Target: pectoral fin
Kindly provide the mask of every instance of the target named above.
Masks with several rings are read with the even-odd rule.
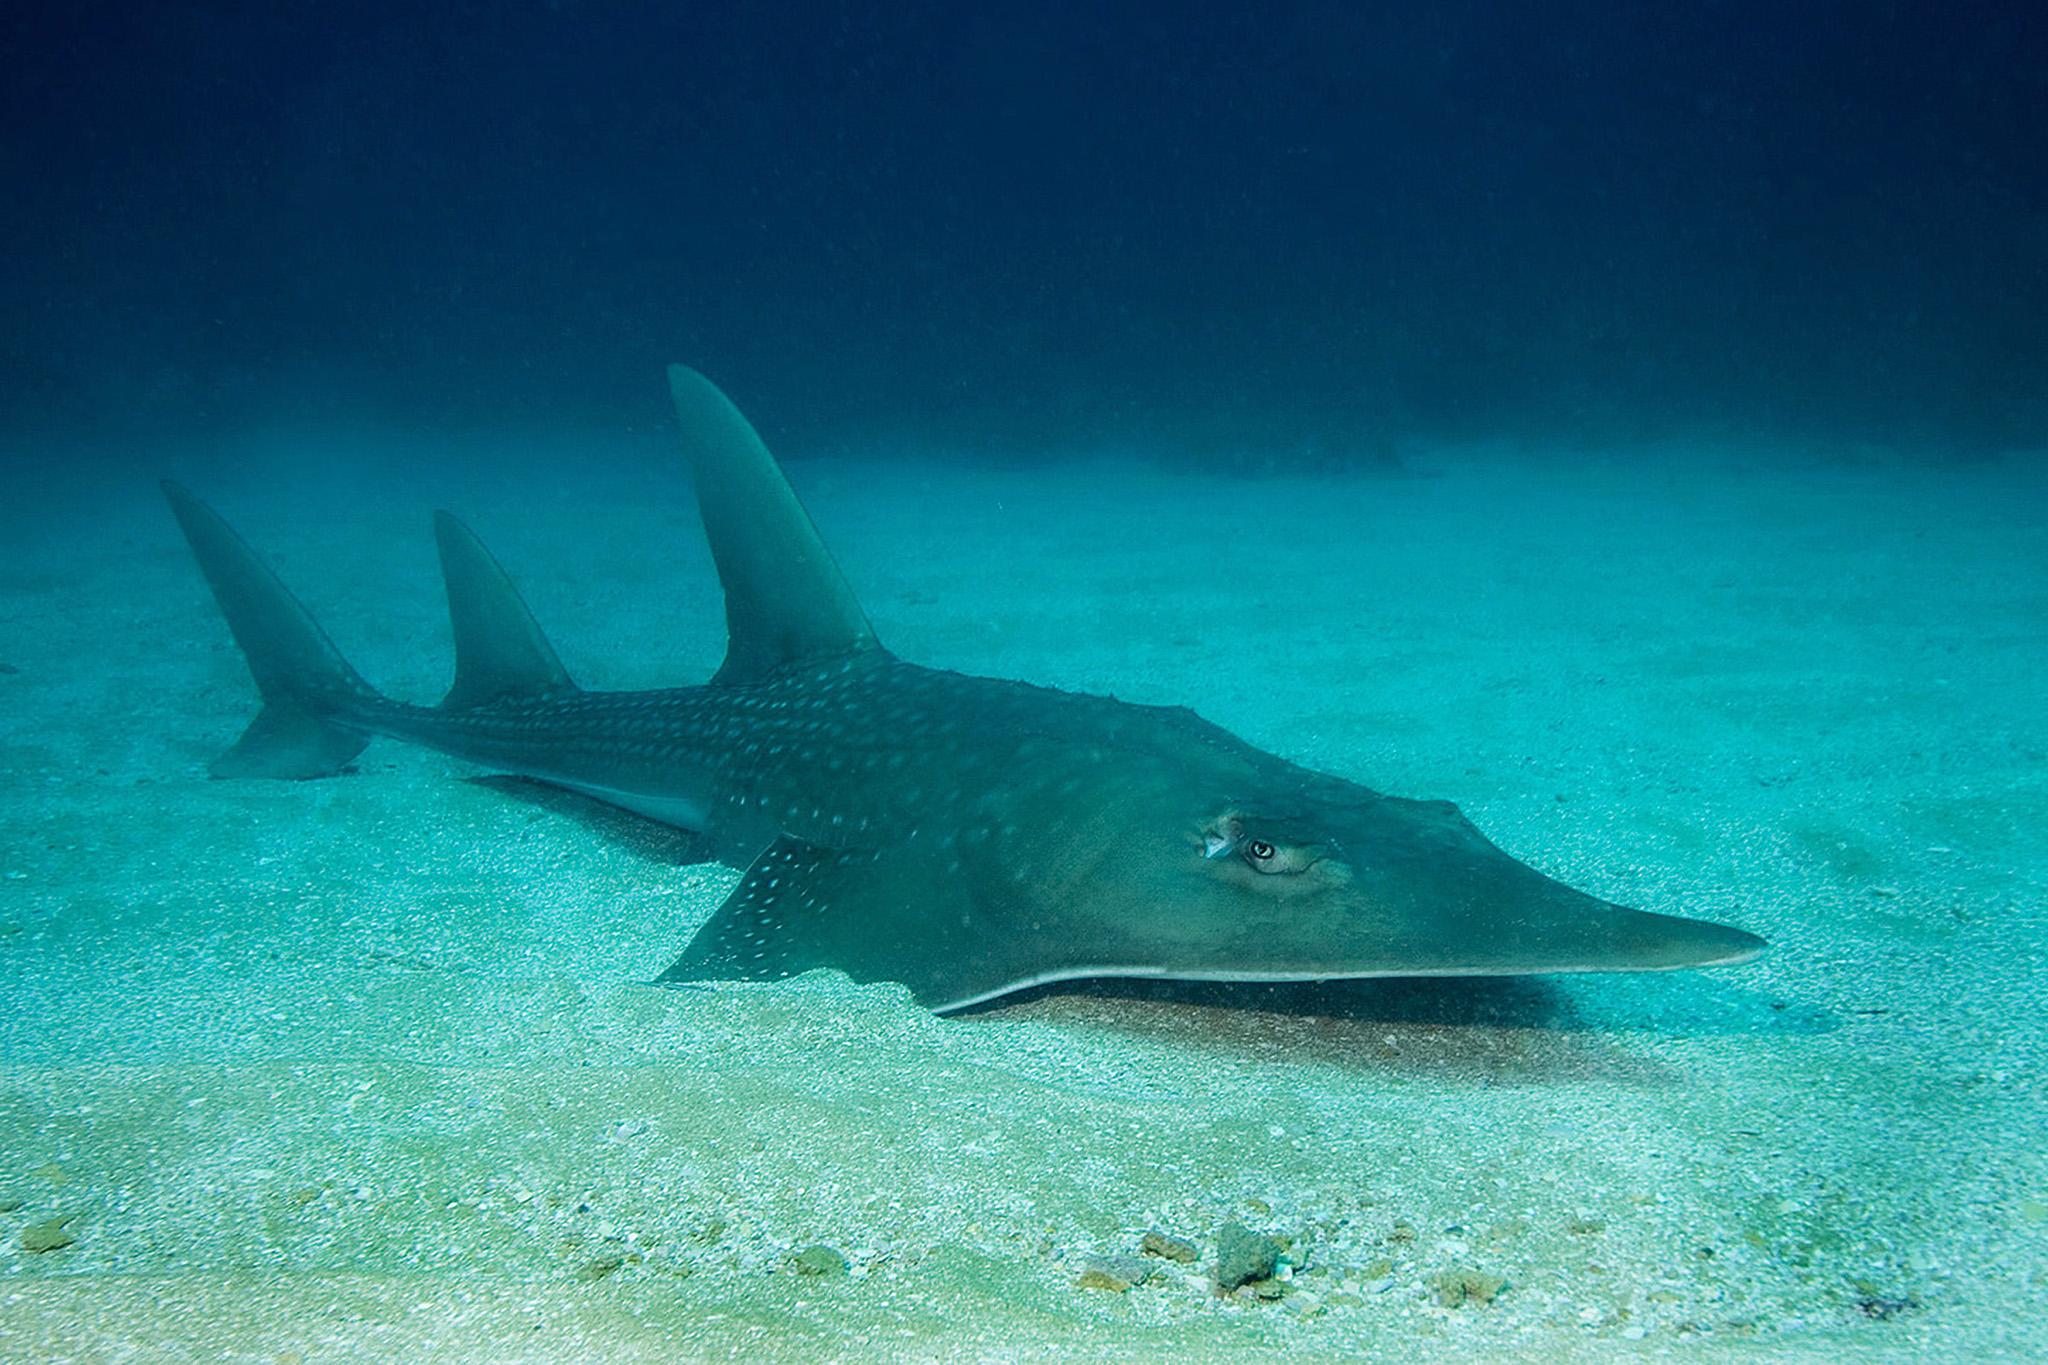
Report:
[[[947,856],[892,848],[830,849],[783,837],[768,847],[747,870],[741,882],[680,957],[658,979],[667,983],[718,980],[775,981],[817,968],[837,968],[859,982],[895,981],[907,984],[921,1004],[936,1010],[990,995],[1035,975],[1032,963],[1020,961],[1020,944],[1035,938],[1018,919],[1022,906],[1015,896],[976,887],[971,869]]]

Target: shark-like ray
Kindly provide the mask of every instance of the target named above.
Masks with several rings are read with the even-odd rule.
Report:
[[[708,379],[677,365],[670,385],[704,524],[725,593],[729,647],[724,664],[705,686],[627,693],[578,689],[497,561],[452,515],[435,517],[457,651],[456,681],[439,706],[412,706],[378,694],[347,664],[298,601],[217,513],[173,483],[165,491],[259,687],[262,710],[211,770],[219,777],[315,778],[341,770],[376,735],[421,744],[497,771],[540,779],[708,836],[745,877],[662,980],[773,980],[820,967],[906,985],[932,1010],[956,1010],[1045,982],[1107,976],[1279,981],[1391,976],[1658,970],[1739,963],[1757,955],[1763,940],[1732,926],[1623,908],[1563,885],[1497,849],[1449,803],[1392,797],[1263,752],[1183,709],[1151,707],[915,666],[884,650],[781,470],[746,420]]]

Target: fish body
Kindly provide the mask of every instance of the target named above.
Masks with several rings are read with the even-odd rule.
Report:
[[[775,461],[735,407],[700,374],[674,366],[670,386],[727,605],[728,657],[704,686],[603,693],[577,688],[501,567],[461,522],[442,512],[435,519],[457,648],[456,682],[439,706],[411,705],[380,695],[346,663],[300,604],[220,516],[176,484],[165,489],[263,695],[264,709],[212,769],[220,777],[315,778],[342,770],[374,736],[421,744],[492,770],[535,778],[706,836],[744,878],[662,980],[773,980],[825,966],[865,981],[902,981],[931,1009],[957,1010],[1044,982],[1107,976],[1276,981],[1392,976],[1648,970],[1733,964],[1756,956],[1763,940],[1731,926],[1623,908],[1563,885],[1499,850],[1449,803],[1396,798],[1266,753],[1192,713],[922,667],[882,647]]]

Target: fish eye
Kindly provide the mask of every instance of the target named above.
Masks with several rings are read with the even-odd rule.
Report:
[[[1247,837],[1238,847],[1242,858],[1253,871],[1270,876],[1290,876],[1306,872],[1319,858],[1313,849],[1294,845],[1278,846],[1266,840]]]
[[[1233,815],[1224,818],[1204,833],[1202,846],[1204,859],[1214,860],[1235,854],[1254,871],[1268,875],[1288,875],[1306,871],[1317,859],[1312,850],[1291,846],[1280,846],[1268,840],[1246,835],[1240,818]]]

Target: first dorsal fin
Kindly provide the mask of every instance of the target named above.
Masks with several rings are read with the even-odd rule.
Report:
[[[785,665],[877,648],[875,637],[857,601],[776,462],[747,420],[714,384],[686,366],[672,365],[667,372],[685,449],[692,468],[705,532],[724,588],[729,648],[715,682],[741,682]]]
[[[435,512],[435,532],[445,579],[456,652],[456,680],[441,705],[455,709],[575,689],[572,681],[507,574],[475,535],[449,512]]]

